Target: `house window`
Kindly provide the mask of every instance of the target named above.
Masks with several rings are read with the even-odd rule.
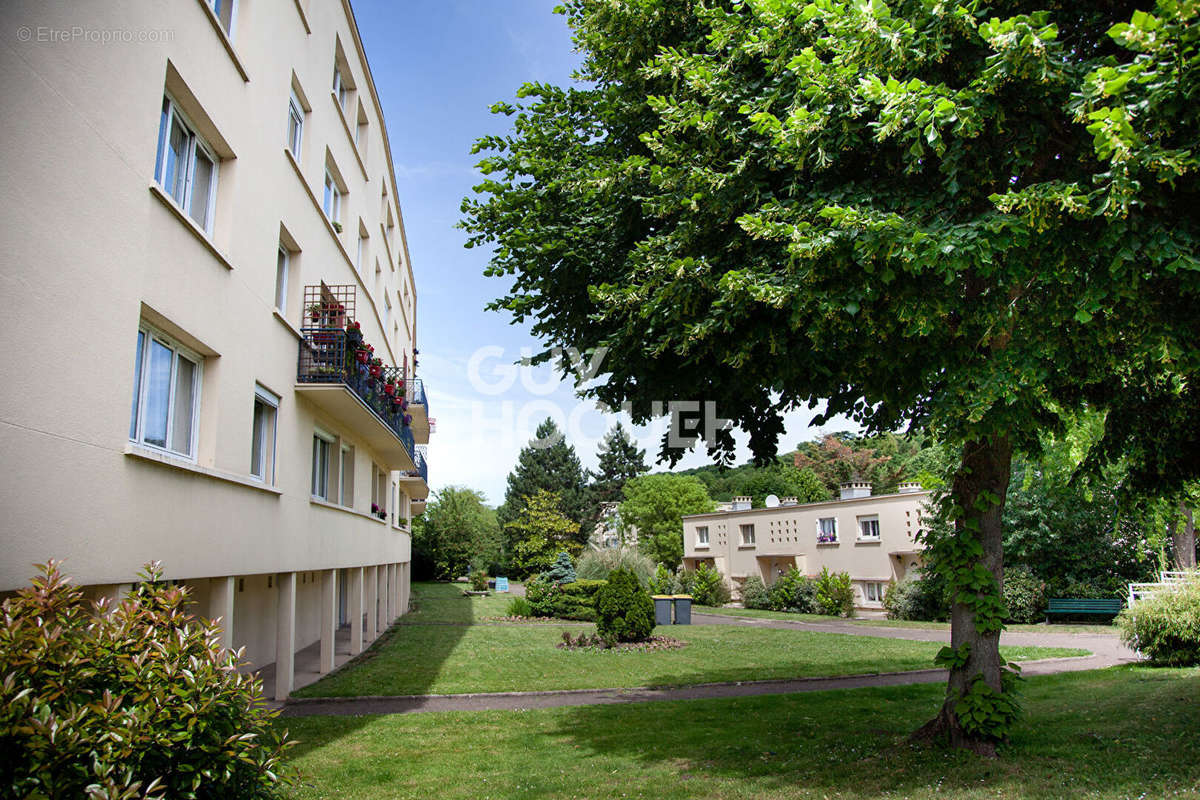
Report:
[[[327,170],[325,174],[323,209],[328,219],[332,222],[336,223],[340,221],[340,212],[341,208],[342,194],[336,182],[331,174]]]
[[[743,546],[755,544],[755,529],[753,524],[743,524],[739,526],[741,537],[741,542]]]
[[[130,439],[138,443],[158,448],[190,458],[194,455],[202,360],[179,346],[169,338],[148,328],[138,330],[135,360],[135,391],[131,416]]]
[[[209,146],[201,139],[170,97],[163,98],[156,162],[156,180],[184,212],[189,216],[207,233],[211,233],[217,183],[219,160]]]
[[[348,507],[353,507],[354,481],[354,448],[350,445],[342,444],[340,448],[340,483],[339,492],[341,505]]]
[[[286,314],[288,277],[290,264],[290,255],[284,247],[280,246],[277,253],[277,263],[275,293],[275,305],[280,314]]]
[[[709,532],[707,526],[698,526],[696,530],[696,542],[698,547],[707,547],[709,544]]]
[[[880,538],[879,521],[877,515],[872,515],[858,517],[859,531],[859,539],[877,540]]]
[[[288,148],[298,162],[300,158],[304,121],[304,114],[303,107],[293,91],[289,100],[288,117],[287,140]]]
[[[313,497],[328,501],[329,497],[329,475],[331,463],[331,450],[334,443],[333,437],[315,431],[313,439],[312,482],[311,492]]]
[[[368,241],[368,237],[360,228],[360,235],[358,241],[355,263],[356,272],[362,273],[364,258],[365,260]]]
[[[884,593],[884,584],[880,582],[866,582],[864,585],[864,593],[867,601],[875,603],[883,601]]]
[[[340,66],[335,64],[332,90],[337,99],[338,104],[344,113],[346,109],[346,102],[348,98],[350,89],[343,76]]]
[[[836,543],[838,539],[836,518],[821,518],[817,520],[817,539],[818,543]]]
[[[236,13],[236,0],[207,0],[207,1],[220,23],[223,30],[232,38],[234,22]]]
[[[275,483],[275,463],[277,416],[279,397],[261,386],[256,386],[252,422],[251,460],[250,475],[269,484]]]

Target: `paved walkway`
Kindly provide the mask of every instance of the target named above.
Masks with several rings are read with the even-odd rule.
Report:
[[[511,710],[656,701],[735,697],[944,682],[947,676],[946,670],[932,669],[892,673],[863,674],[839,677],[701,684],[676,688],[642,688],[463,694],[292,699],[283,707],[283,716],[390,714],[451,711]],[[1046,659],[1023,663],[1023,675],[1037,675],[1096,669],[1137,660],[1134,653],[1122,645],[1114,634],[1004,633],[1001,644],[1019,646],[1067,647],[1091,650],[1093,656]],[[699,624],[718,624],[803,630],[921,641],[949,642],[949,630],[877,627],[852,623],[775,620],[696,613],[692,619]]]

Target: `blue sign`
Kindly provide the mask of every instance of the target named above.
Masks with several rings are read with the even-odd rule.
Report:
[[[495,580],[495,592],[509,592],[509,583],[507,577],[497,577]]]

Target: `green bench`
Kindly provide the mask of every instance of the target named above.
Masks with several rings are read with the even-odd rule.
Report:
[[[1122,609],[1124,604],[1122,600],[1116,599],[1055,598],[1048,601],[1047,622],[1050,622],[1050,615],[1101,615],[1114,618]]]

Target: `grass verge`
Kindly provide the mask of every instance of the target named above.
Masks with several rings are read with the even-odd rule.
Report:
[[[396,626],[360,658],[314,684],[295,692],[296,697],[429,694],[686,685],[713,682],[845,675],[929,668],[941,644],[789,630],[721,625],[672,626],[669,635],[688,643],[683,649],[651,652],[572,651],[555,648],[565,627],[531,625],[471,624],[475,620],[492,615],[491,598],[466,598],[418,586],[420,610],[409,617],[413,623]],[[1001,647],[1002,655],[1012,660],[1085,655],[1085,649]]]
[[[1200,797],[1200,675],[1200,670],[1158,670],[1142,667],[1124,668],[1030,678],[1022,687],[1025,716],[996,761],[907,743],[906,736],[936,711],[944,688],[930,685],[731,699],[665,702],[536,710],[290,719],[285,724],[301,742],[290,758],[304,776],[300,798],[438,798],[442,800],[504,798],[654,798],[658,800],[825,798],[849,800],[916,798],[1031,800]]]
[[[878,619],[848,619],[824,615],[802,614],[755,609],[745,609],[741,608],[694,606],[695,613],[703,613],[765,619],[774,619],[801,622],[840,622],[866,626],[934,630],[949,630],[950,626],[948,622]],[[1092,624],[1008,624],[1005,629],[1014,632],[1069,634],[1110,634],[1115,635],[1119,632],[1114,625]]]

